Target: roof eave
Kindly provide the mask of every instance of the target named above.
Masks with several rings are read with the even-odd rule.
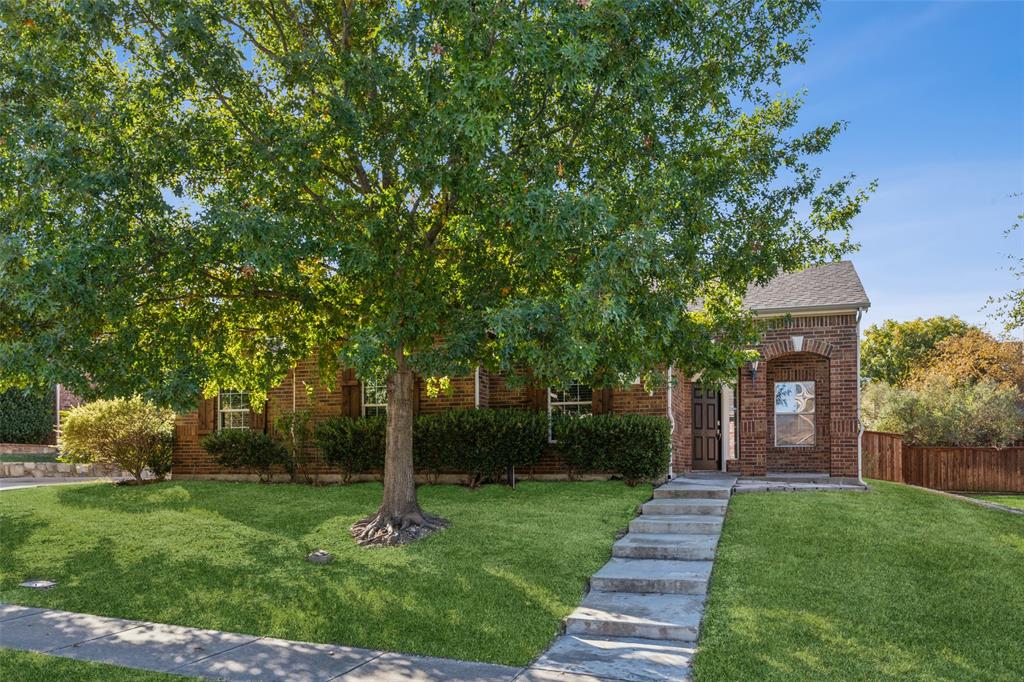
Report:
[[[755,317],[760,318],[787,316],[785,315],[800,316],[814,315],[825,313],[833,314],[838,313],[854,313],[866,311],[870,306],[870,302],[860,304],[838,304],[807,306],[799,306],[768,308],[752,308],[751,310]]]

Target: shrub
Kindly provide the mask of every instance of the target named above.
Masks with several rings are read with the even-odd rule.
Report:
[[[37,444],[47,442],[53,432],[54,424],[54,398],[49,392],[14,389],[0,392],[0,442]]]
[[[565,415],[555,417],[552,426],[558,450],[569,469],[571,478],[584,471],[608,471],[618,473],[632,486],[644,479],[657,479],[665,476],[670,456],[670,424],[667,418],[658,416],[601,414],[581,417]]]
[[[1020,408],[1022,393],[1010,386],[1002,386],[988,380],[971,383],[958,383],[946,376],[937,374],[926,377],[911,387],[895,387],[879,382],[868,385],[863,391],[862,405],[865,424],[869,429],[902,433],[906,443],[924,445],[979,446],[1003,447],[1024,437],[1024,418]]]
[[[293,482],[299,481],[310,483],[313,479],[310,469],[311,459],[309,445],[311,434],[312,413],[309,409],[282,413],[275,421],[275,431],[280,441],[285,448],[289,461],[286,467]]]
[[[326,461],[341,468],[344,483],[350,483],[353,476],[372,470],[382,470],[384,464],[386,435],[385,434],[386,421],[384,415],[364,418],[333,417],[317,425],[315,432],[315,438]]]
[[[130,472],[137,480],[141,480],[143,471],[147,468],[160,479],[170,470],[172,454],[174,412],[168,409],[160,408],[138,397],[128,399],[98,400],[69,410],[64,414],[59,439],[59,446],[65,461],[106,464]]]
[[[244,469],[257,473],[261,482],[271,481],[274,466],[288,469],[290,458],[284,445],[262,432],[249,429],[224,429],[210,434],[203,439],[202,445],[216,460],[222,466],[235,469]]]

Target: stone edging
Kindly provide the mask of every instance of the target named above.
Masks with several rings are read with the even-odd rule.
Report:
[[[1024,510],[1015,508],[1000,504],[952,492],[939,490],[908,484],[903,484],[909,487],[933,493],[973,504],[979,506],[994,510],[1012,513],[1020,515],[1024,515]],[[977,493],[980,494],[990,494],[988,493]]]
[[[98,464],[75,464],[59,462],[0,462],[0,478],[54,478],[111,477],[131,477],[129,473]]]

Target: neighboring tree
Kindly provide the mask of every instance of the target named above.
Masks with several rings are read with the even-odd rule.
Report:
[[[54,431],[55,415],[55,398],[52,391],[34,388],[27,390],[15,388],[0,392],[0,443],[16,443],[35,444],[48,442]]]
[[[979,329],[970,329],[963,334],[948,337],[937,343],[933,351],[928,357],[925,365],[914,370],[911,375],[911,383],[922,383],[932,376],[939,375],[947,377],[956,384],[990,381],[1000,385],[1010,386],[1024,392],[1024,344],[1015,341],[999,340]]]
[[[995,306],[993,317],[1002,321],[1008,334],[1020,330],[1024,330],[1024,285],[1023,285],[1002,296],[990,298],[988,302],[988,307]],[[1016,245],[1019,250],[1019,255],[1008,254],[1011,264],[1008,268],[1013,277],[1024,283],[1024,230],[1020,229],[1024,221],[1024,213],[1017,215],[1017,222],[1006,230],[1005,236],[1009,239],[1016,239]]]
[[[140,483],[146,468],[157,478],[163,478],[170,469],[175,415],[172,410],[158,407],[138,396],[129,399],[95,400],[63,412],[58,444],[62,459],[72,462],[99,463],[127,471]]]
[[[883,382],[874,382],[864,388],[862,410],[865,423],[869,429],[903,434],[906,443],[943,446],[981,446],[1000,447],[1010,445],[1024,438],[1024,414],[1020,409],[1022,394],[1016,388],[986,380],[973,383],[958,383],[943,375],[930,375],[918,384],[906,387],[892,386]]]
[[[526,0],[518,3],[250,0],[39,0],[2,5],[0,26],[0,382],[15,386],[43,376],[86,395],[142,393],[182,408],[224,386],[265,394],[301,358],[316,355],[327,378],[342,364],[364,377],[389,376],[384,495],[378,512],[352,527],[361,543],[402,543],[444,524],[420,511],[412,474],[414,372],[431,378],[471,372],[476,365],[510,373],[527,366],[540,386],[583,377],[605,386],[673,363],[680,375],[733,376],[756,332],[739,304],[747,286],[804,266],[837,258],[850,249],[849,229],[865,198],[848,177],[823,185],[811,158],[827,151],[842,126],[838,123],[794,132],[802,101],[777,95],[781,70],[805,57],[815,1],[681,3],[676,0]]]
[[[886,320],[880,325],[873,325],[866,330],[861,345],[861,373],[865,378],[894,385],[903,385],[909,380],[914,369],[925,365],[937,344],[944,339],[966,333],[972,327],[956,316],[948,317],[937,316],[925,319],[921,318],[904,322]]]

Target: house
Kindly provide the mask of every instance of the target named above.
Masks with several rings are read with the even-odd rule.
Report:
[[[521,408],[552,412],[593,413],[635,413],[665,415],[672,421],[671,475],[694,470],[722,470],[755,477],[773,473],[809,473],[850,480],[859,476],[859,320],[870,303],[852,263],[841,261],[782,275],[749,291],[743,304],[764,322],[764,330],[758,347],[760,358],[741,369],[734,386],[704,386],[670,371],[670,386],[650,394],[639,383],[625,388],[594,390],[580,383],[556,390],[508,387],[504,377],[479,368],[473,375],[451,378],[451,391],[430,398],[421,385],[416,408],[423,413],[459,408]],[[316,419],[338,414],[356,417],[379,414],[386,409],[383,383],[358,381],[351,370],[342,372],[333,391],[319,387],[317,365],[311,360],[297,364],[282,384],[270,390],[266,404],[255,410],[244,393],[224,391],[218,397],[202,401],[197,410],[177,419],[173,474],[180,478],[239,478],[238,474],[220,469],[199,445],[201,438],[217,428],[270,428],[279,413],[310,408]],[[538,478],[562,477],[567,473],[555,453],[548,453],[533,471]]]

